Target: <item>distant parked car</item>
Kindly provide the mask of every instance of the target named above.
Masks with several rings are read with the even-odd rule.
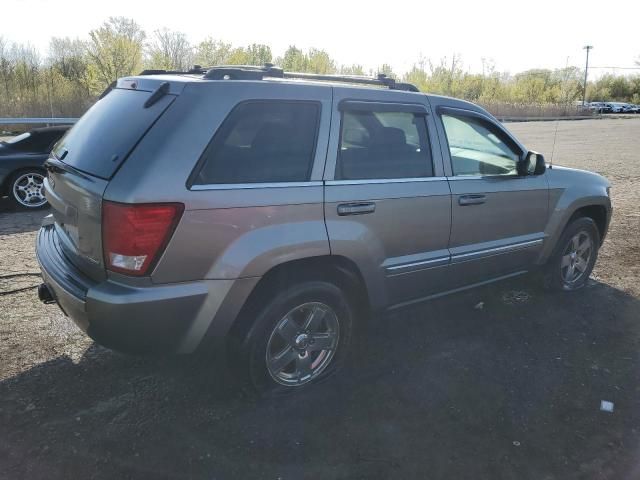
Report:
[[[591,110],[597,113],[609,113],[613,110],[609,104],[602,102],[591,102],[589,106],[590,110]]]
[[[624,112],[624,108],[626,104],[618,102],[610,102],[606,103],[611,107],[611,113],[622,113]]]
[[[631,104],[625,103],[626,104],[622,104],[622,113],[635,113],[634,106],[635,108],[635,106]]]
[[[70,127],[65,125],[35,129],[17,136],[7,141],[0,142],[0,196],[9,196],[14,203],[20,207],[31,209],[40,208],[48,205],[44,193],[43,182],[46,174],[43,165],[56,142],[63,136]]]

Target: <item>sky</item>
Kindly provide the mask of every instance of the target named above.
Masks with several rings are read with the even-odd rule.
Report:
[[[590,55],[590,65],[594,67],[634,67],[640,58],[640,0],[609,1],[539,0],[523,1],[472,0],[374,1],[323,0],[318,2],[265,0],[208,1],[184,0],[169,2],[162,0],[0,0],[0,35],[9,41],[31,43],[45,56],[51,36],[87,38],[88,30],[98,27],[108,16],[124,16],[135,19],[149,34],[162,27],[184,32],[194,44],[209,36],[239,46],[256,42],[269,44],[275,57],[282,54],[290,44],[305,49],[311,47],[324,49],[341,64],[359,64],[375,70],[384,63],[390,64],[396,73],[403,73],[422,58],[437,62],[444,57],[460,56],[466,71],[482,71],[482,59],[492,62],[497,70],[513,73],[533,68],[560,68],[566,65],[584,67],[585,56],[584,45],[593,45]],[[598,76],[604,72],[640,74],[640,70],[615,70],[594,68],[589,75]]]

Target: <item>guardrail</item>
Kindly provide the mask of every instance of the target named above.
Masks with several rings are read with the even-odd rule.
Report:
[[[73,118],[53,117],[55,118],[41,117],[28,118],[20,117],[16,117],[14,118],[0,118],[0,125],[8,125],[31,124],[47,124],[51,125],[58,124],[73,124],[77,122],[79,118]]]

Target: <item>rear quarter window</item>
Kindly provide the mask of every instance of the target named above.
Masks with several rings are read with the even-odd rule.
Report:
[[[294,101],[257,101],[242,103],[235,107],[219,128],[203,155],[199,163],[199,169],[193,184],[222,184],[296,182],[309,180],[315,152],[320,111],[320,106],[317,102]]]

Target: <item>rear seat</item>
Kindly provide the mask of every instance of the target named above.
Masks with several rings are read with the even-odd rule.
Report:
[[[428,175],[428,169],[424,153],[419,152],[416,147],[407,144],[404,131],[398,128],[383,127],[369,141],[365,147],[349,148],[341,151],[340,172],[338,172],[341,179],[395,178],[402,177],[423,177]],[[389,157],[393,157],[393,163],[388,162]]]

